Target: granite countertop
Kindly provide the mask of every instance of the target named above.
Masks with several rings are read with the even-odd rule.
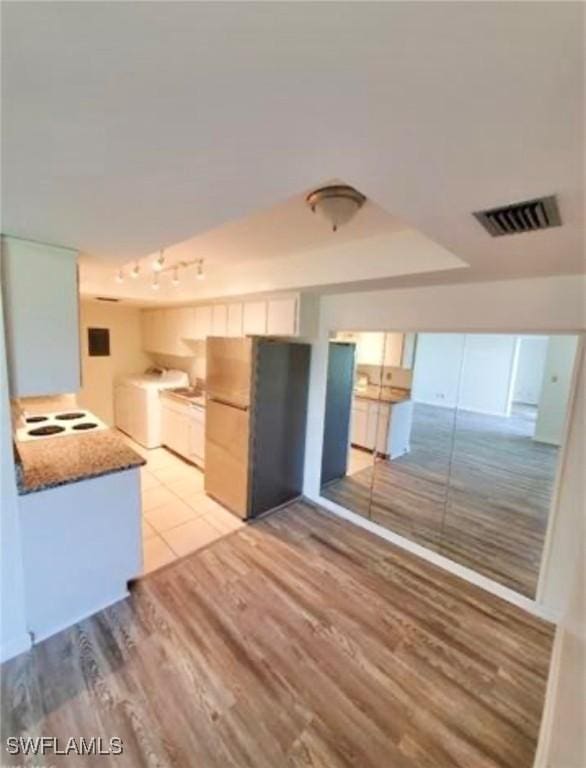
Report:
[[[410,390],[374,385],[369,385],[364,389],[355,388],[353,393],[355,398],[365,399],[394,404],[409,400],[411,399]]]
[[[21,442],[16,444],[15,452],[18,494],[23,495],[133,468],[146,464],[146,460],[130,448],[112,428],[90,434],[53,437],[35,441]]]

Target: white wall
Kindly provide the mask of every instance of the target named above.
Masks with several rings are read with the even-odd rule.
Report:
[[[2,295],[0,290],[0,481],[0,662],[27,649],[30,645],[30,639],[26,629],[21,546],[13,454],[12,436],[6,363]]]
[[[418,402],[453,408],[457,406],[462,409],[483,413],[504,416],[508,415],[512,377],[515,366],[516,335],[488,334],[448,334],[420,333],[418,337],[414,372],[413,399]]]
[[[78,401],[81,406],[87,408],[109,424],[114,424],[113,399],[113,385],[117,377],[126,374],[141,373],[151,364],[151,360],[141,349],[140,311],[137,307],[94,301],[82,301],[80,305],[80,324],[82,371],[82,387],[78,394]],[[110,357],[88,357],[88,327],[108,328],[110,332]]]
[[[561,480],[557,517],[551,532],[551,545],[548,558],[543,567],[541,588],[545,602],[561,602],[563,617],[559,627],[549,684],[535,768],[583,768],[586,764],[586,740],[584,735],[586,670],[586,613],[585,579],[586,493],[584,471],[586,457],[584,439],[586,380],[585,360],[583,356],[578,366],[578,377],[573,414],[565,450],[566,454]]]
[[[509,410],[512,381],[516,363],[517,335],[488,334],[474,335],[466,334],[465,339],[458,405],[461,409],[507,417]]]
[[[465,334],[450,334],[418,333],[413,379],[412,397],[415,401],[430,404],[453,408],[457,406],[462,362],[465,340]]]
[[[578,342],[577,336],[553,336],[548,341],[541,391],[538,404],[538,415],[534,437],[536,441],[557,445],[561,445],[566,418],[568,400],[570,391]]]
[[[534,333],[541,335],[557,332],[572,333],[586,328],[584,302],[586,279],[574,276],[560,276],[462,285],[440,286],[330,295],[322,297],[318,336],[313,349],[309,400],[304,492],[309,498],[318,499],[320,495],[320,474],[329,332],[339,329],[376,330],[380,329],[422,331],[434,328],[439,332]],[[565,604],[577,557],[572,516],[583,509],[582,467],[577,437],[567,444],[565,467],[560,490],[560,512],[552,522],[553,550],[542,568],[542,581],[538,595],[541,607],[552,615],[559,614]],[[581,435],[582,423],[577,411],[571,416],[575,432]]]
[[[538,336],[534,337],[527,336],[519,338],[519,349],[517,369],[513,393],[513,401],[537,406],[541,390],[548,342],[548,336]]]

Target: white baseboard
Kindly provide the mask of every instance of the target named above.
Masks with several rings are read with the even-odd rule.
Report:
[[[121,593],[117,593],[106,599],[82,614],[70,619],[66,622],[55,625],[39,633],[34,635],[33,644],[35,645],[52,636],[84,620],[119,601],[128,597],[129,592],[126,587]]]
[[[28,633],[26,632],[0,645],[0,664],[16,656],[29,650],[31,646],[31,639]]]
[[[405,550],[410,552],[479,587],[517,606],[538,617],[554,623],[558,622],[561,617],[544,606],[502,585],[497,582],[443,556],[409,540],[337,504],[322,496],[308,496],[309,500],[342,518],[381,537]]]

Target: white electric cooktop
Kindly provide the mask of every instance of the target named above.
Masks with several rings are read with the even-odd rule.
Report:
[[[55,437],[85,434],[107,429],[109,427],[90,412],[84,409],[69,409],[54,412],[39,414],[31,414],[25,417],[23,426],[16,430],[16,440],[20,442],[31,441]]]

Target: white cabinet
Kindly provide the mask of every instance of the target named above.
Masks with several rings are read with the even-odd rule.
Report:
[[[181,404],[177,405],[167,398],[162,398],[162,443],[180,455],[187,456],[189,452],[189,421],[187,417],[187,412]]]
[[[387,445],[389,421],[389,404],[358,398],[354,398],[352,409],[351,434],[351,440],[352,444],[372,450],[376,447],[377,452],[387,454]]]
[[[75,392],[80,389],[80,353],[77,264],[77,253],[72,250],[9,237],[2,237],[2,283],[8,368],[11,397],[47,395]]]
[[[298,317],[297,306],[298,302],[296,297],[288,297],[284,298],[278,298],[269,300],[267,304],[267,331],[268,335],[279,336],[295,336],[297,333],[297,325]]]
[[[366,447],[368,442],[367,437],[367,433],[368,411],[366,401],[354,399],[351,414],[351,443],[358,446]]]
[[[243,335],[264,335],[267,331],[267,305],[266,301],[249,301],[244,303],[243,312]]]
[[[404,334],[400,333],[385,333],[385,342],[384,363],[385,367],[402,367],[402,358],[404,338]]]
[[[205,452],[205,408],[176,400],[164,395],[161,399],[162,409],[162,444],[166,446],[178,454],[203,467]]]
[[[204,340],[212,333],[212,306],[197,306],[194,311],[195,334],[193,338],[197,339]]]
[[[358,334],[357,349],[356,353],[357,363],[361,365],[382,366],[384,358],[384,338],[385,334],[381,332],[366,332]]]
[[[233,303],[228,305],[227,314],[227,336],[232,337],[239,337],[243,335],[243,307],[242,303]]]
[[[204,340],[210,336],[220,336],[239,337],[247,335],[299,336],[301,332],[301,297],[288,295],[263,300],[207,305],[191,307],[143,310],[142,318],[143,349],[147,352],[180,356],[194,356],[194,349],[190,342],[196,340]],[[304,332],[313,333],[312,314],[308,310],[303,316]],[[307,302],[307,309],[312,310],[312,302]]]
[[[218,304],[212,306],[212,324],[211,335],[223,337],[228,335],[228,306],[224,304]]]
[[[189,417],[189,433],[188,458],[203,467],[205,459],[205,412],[204,408],[196,406],[190,406]]]

